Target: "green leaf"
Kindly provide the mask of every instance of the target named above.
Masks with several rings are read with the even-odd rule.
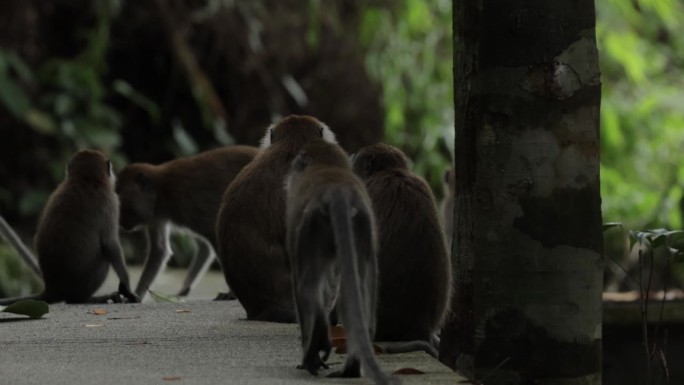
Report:
[[[158,105],[151,99],[134,89],[130,84],[125,81],[118,79],[113,82],[113,87],[114,91],[125,97],[137,106],[144,110],[148,115],[153,124],[158,124],[161,116],[161,111]]]
[[[0,103],[5,106],[8,111],[16,118],[20,120],[24,119],[26,113],[29,109],[31,105],[30,98],[20,86],[13,80],[4,74],[0,73]]]
[[[49,306],[46,302],[37,300],[21,300],[10,305],[4,308],[0,306],[0,311],[14,314],[25,315],[31,318],[35,319],[40,318],[45,314],[49,312]]]
[[[183,299],[177,296],[163,293],[150,290],[148,290],[151,296],[155,302],[165,303],[163,302],[165,302],[177,304],[186,302]]]
[[[623,224],[620,222],[608,222],[603,224],[603,230],[604,232],[612,228],[617,227],[623,228]]]
[[[187,156],[192,155],[197,153],[199,149],[197,144],[193,138],[189,135],[183,126],[181,121],[176,119],[172,124],[172,130],[174,139],[180,151],[180,156]]]
[[[57,132],[57,126],[55,122],[51,116],[39,110],[34,108],[30,108],[26,113],[25,118],[25,122],[35,131],[42,134],[47,135],[55,135]]]

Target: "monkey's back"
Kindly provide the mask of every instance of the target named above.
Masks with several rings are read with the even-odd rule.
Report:
[[[203,152],[193,156],[178,159],[159,165],[160,178],[158,211],[163,215],[179,226],[185,227],[204,237],[216,247],[215,224],[221,203],[222,197],[226,189],[244,167],[252,161],[258,152],[257,147],[238,145],[224,147]]]
[[[225,191],[216,224],[217,248],[227,283],[246,310],[249,319],[258,318],[263,311],[275,309],[280,310],[290,318],[284,321],[294,322],[294,308],[292,302],[292,294],[289,263],[285,249],[285,228],[284,177],[301,145],[288,143],[275,143],[261,151],[251,163],[244,167]]]
[[[442,229],[438,216],[435,201],[430,189],[424,181],[409,171],[400,169],[391,169],[376,173],[364,180],[375,211],[379,240],[378,264],[379,268],[379,289],[376,339],[385,341],[418,339],[430,341],[431,335],[443,320],[448,305],[451,283],[451,270]]]
[[[98,183],[74,182],[67,180],[58,187],[50,197],[42,213],[35,239],[35,245],[45,284],[44,293],[51,298],[73,302],[83,302],[90,298],[103,283],[109,268],[109,262],[103,257],[101,240],[106,229],[118,229],[118,201],[111,187]]]

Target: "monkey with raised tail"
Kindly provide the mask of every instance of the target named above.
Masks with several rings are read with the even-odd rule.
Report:
[[[223,193],[236,176],[256,155],[258,151],[256,147],[236,145],[206,151],[193,156],[181,158],[157,165],[146,163],[134,163],[127,166],[118,174],[116,189],[121,201],[120,226],[126,230],[144,229],[148,241],[147,256],[141,277],[134,293],[143,298],[158,275],[163,269],[172,253],[169,241],[171,225],[190,230],[198,242],[198,250],[190,266],[188,274],[178,295],[186,296],[215,259],[216,239],[214,227]]]
[[[379,242],[378,264],[379,278],[376,341],[391,342],[384,345],[386,351],[391,353],[415,350],[423,350],[437,357],[437,333],[444,319],[450,304],[452,271],[434,197],[427,183],[409,170],[407,157],[397,148],[383,143],[362,148],[353,157],[353,170],[364,182],[373,205],[378,230]]]
[[[130,290],[129,280],[118,236],[119,201],[114,190],[114,176],[110,162],[101,152],[90,150],[81,150],[74,155],[67,166],[67,176],[51,195],[42,213],[35,238],[35,247],[45,286],[43,292],[29,297],[2,299],[0,305],[6,305],[24,299],[39,299],[51,303],[64,301],[68,303],[83,303],[108,301],[123,302],[139,302],[139,298]],[[98,297],[92,297],[106,279],[110,264],[120,280],[118,292]]]
[[[375,328],[376,289],[377,285],[376,261],[377,243],[372,207],[362,182],[352,173],[349,158],[338,145],[320,141],[306,144],[294,161],[286,185],[286,205],[287,249],[290,257],[295,301],[302,337],[303,357],[301,367],[313,374],[320,368],[327,368],[326,361],[331,349],[329,315],[336,307],[346,331],[347,357],[342,369],[330,376],[359,377],[362,370],[378,384],[399,383],[384,373],[375,359],[372,341]]]
[[[283,188],[284,179],[294,158],[306,143],[316,141],[336,142],[334,135],[327,126],[313,117],[292,115],[269,127],[262,141],[260,151],[253,161],[244,167],[225,191],[216,224],[216,235],[218,243],[218,254],[227,283],[246,311],[249,320],[295,323],[296,319],[293,301],[289,262],[285,248],[285,192]]]

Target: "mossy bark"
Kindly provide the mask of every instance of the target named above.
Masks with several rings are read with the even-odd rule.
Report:
[[[487,375],[487,384],[599,384],[601,380],[601,336],[602,240],[599,177],[599,131],[600,79],[595,34],[594,0],[524,1],[454,0],[454,37],[456,132],[456,204],[453,253],[455,276],[453,314],[443,330],[442,361],[479,381]]]

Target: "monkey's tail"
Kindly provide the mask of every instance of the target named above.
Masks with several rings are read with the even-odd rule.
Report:
[[[331,220],[335,238],[337,255],[341,272],[341,284],[340,282],[342,319],[347,335],[348,355],[347,362],[357,354],[365,374],[372,378],[375,384],[391,384],[398,383],[397,379],[392,378],[383,372],[377,363],[371,343],[372,338],[370,334],[368,318],[370,316],[363,308],[364,301],[361,295],[362,291],[359,268],[359,258],[357,254],[351,219],[350,197],[348,192],[343,191],[338,196],[331,200]],[[368,258],[372,256],[364,256]]]
[[[42,279],[42,272],[39,266],[37,259],[33,254],[17,235],[12,228],[0,214],[0,234],[19,254],[24,261],[36,275]]]

